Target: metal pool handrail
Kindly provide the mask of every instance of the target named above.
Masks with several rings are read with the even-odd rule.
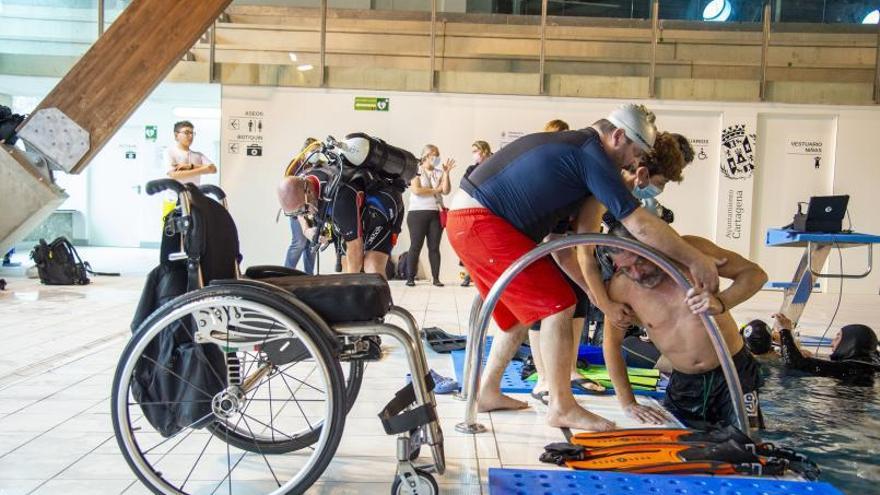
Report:
[[[541,244],[521,257],[505,270],[489,291],[485,302],[480,309],[477,300],[472,307],[464,368],[465,372],[462,393],[459,398],[467,401],[464,421],[455,426],[457,431],[465,433],[480,433],[486,431],[485,427],[476,422],[477,408],[477,394],[482,368],[482,357],[484,353],[486,335],[490,317],[502,293],[513,279],[521,272],[536,261],[554,252],[582,245],[602,245],[621,249],[632,252],[656,264],[680,286],[686,291],[694,287],[674,264],[657,251],[637,241],[601,234],[580,234],[566,237]],[[719,360],[725,378],[727,382],[738,426],[741,431],[749,432],[749,425],[746,413],[742,390],[729,350],[713,318],[704,313],[700,315]],[[479,318],[474,319],[478,309]]]

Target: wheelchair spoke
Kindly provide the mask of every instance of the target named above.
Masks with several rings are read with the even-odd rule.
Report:
[[[242,418],[247,424],[247,420],[244,418],[249,418],[253,421],[273,431],[277,431],[281,435],[285,436],[289,439],[295,439],[295,438],[281,431],[276,429],[269,425],[251,416],[241,412],[242,416],[241,420]]]
[[[140,406],[147,405],[162,405],[183,404],[206,403],[211,403],[213,400],[184,400],[180,401],[159,401],[137,402],[129,402],[128,405],[131,406],[136,405]]]
[[[268,383],[269,404],[269,408],[270,412],[269,416],[274,419],[275,415],[273,411],[272,392],[272,385],[271,380]],[[271,432],[271,436],[273,443],[275,440],[275,435],[273,429]]]
[[[188,437],[193,431],[192,426],[206,419],[214,413],[212,412],[205,415],[189,425],[183,428],[177,432],[166,438],[158,444],[150,448],[143,452],[143,454],[147,454],[153,450],[182,434],[183,432],[187,432],[185,436],[181,438],[177,445]]]
[[[206,392],[185,379],[175,372],[167,367],[161,364],[152,358],[146,355],[142,355],[141,357],[151,362],[157,366],[165,370],[173,376],[177,378],[184,383],[190,386],[195,390],[204,395],[213,398],[212,394]]]
[[[290,375],[288,375],[282,371],[279,371],[279,375],[286,376],[291,379],[298,382],[302,385],[311,388],[320,393],[325,394],[325,391],[318,388]]]
[[[182,492],[184,487],[192,475],[199,463],[208,447],[208,446],[215,436],[212,435],[208,435],[208,440],[203,447],[196,460],[180,487],[179,488]]]
[[[253,445],[256,447],[273,477],[276,483],[280,488],[281,484],[277,477],[268,460],[257,442],[253,440],[254,434],[247,421],[244,416],[242,418],[246,427],[251,435]]]
[[[295,394],[291,389],[284,376],[283,372],[280,376],[290,392],[291,396],[293,400],[296,404],[302,415],[308,425],[310,429],[314,429],[305,412],[297,399],[296,399]]]

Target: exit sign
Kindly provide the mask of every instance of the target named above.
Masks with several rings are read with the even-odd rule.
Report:
[[[359,111],[389,111],[390,103],[390,98],[366,97],[355,97],[354,104],[354,110]]]

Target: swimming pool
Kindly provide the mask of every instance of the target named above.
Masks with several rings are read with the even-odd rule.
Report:
[[[880,480],[880,379],[866,386],[848,384],[832,378],[805,376],[799,372],[784,369],[778,359],[762,360],[766,373],[766,380],[761,392],[761,403],[768,429],[761,435],[761,439],[795,449],[807,455],[823,469],[820,480],[830,483],[848,495],[877,493]]]

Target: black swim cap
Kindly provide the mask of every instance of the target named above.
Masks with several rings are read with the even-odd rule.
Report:
[[[860,324],[852,324],[841,327],[841,339],[839,345],[830,356],[830,359],[835,361],[850,360],[871,360],[877,353],[878,339],[876,334],[870,327]]]
[[[763,321],[759,319],[755,319],[742,327],[741,332],[746,346],[752,354],[759,355],[768,353],[771,349],[771,335],[769,326]]]

